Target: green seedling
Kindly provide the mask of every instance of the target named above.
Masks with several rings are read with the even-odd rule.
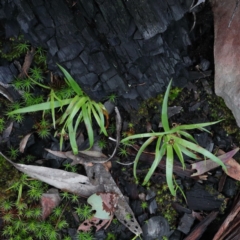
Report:
[[[126,148],[124,146],[123,148],[119,148],[119,150],[118,155],[122,157],[127,157],[128,153]]]
[[[148,208],[148,203],[145,201],[144,200],[141,204],[142,211],[143,210],[144,210]]]
[[[75,96],[71,98],[65,99],[60,99],[56,94],[54,90],[47,86],[46,86],[39,82],[36,81],[40,79],[35,76],[35,79],[31,78],[34,83],[42,87],[42,88],[50,90],[49,97],[47,101],[42,103],[30,106],[24,108],[16,109],[8,113],[10,115],[26,113],[31,112],[51,110],[53,126],[55,128],[57,124],[62,125],[62,128],[60,132],[60,144],[61,150],[63,145],[63,138],[68,130],[70,143],[74,154],[78,154],[78,148],[76,140],[76,136],[79,124],[84,121],[87,130],[89,141],[90,147],[92,147],[94,142],[94,135],[92,125],[93,125],[92,116],[94,117],[102,133],[104,133],[107,137],[107,133],[105,127],[105,120],[104,115],[108,115],[106,110],[103,104],[95,102],[88,97],[82,90],[75,80],[71,76],[63,67],[59,66],[65,77],[65,80],[68,86],[75,92]],[[56,119],[55,109],[60,109],[63,113],[60,118]],[[64,105],[68,108],[63,109]],[[37,71],[36,69],[33,71]]]
[[[106,140],[102,138],[102,140],[101,138],[98,142],[98,146],[102,149],[106,148],[107,144]]]
[[[110,102],[115,103],[116,103],[117,99],[117,95],[113,93],[111,94],[107,97]]]
[[[80,220],[83,221],[87,219],[89,219],[93,216],[92,209],[89,205],[83,204],[85,205],[80,206],[75,208],[75,211],[79,217]]]
[[[226,172],[226,167],[222,161],[217,157],[210,152],[198,145],[198,144],[191,134],[189,134],[186,130],[199,129],[203,131],[209,132],[205,127],[215,124],[221,121],[185,125],[177,125],[170,129],[169,125],[168,116],[168,98],[171,86],[171,80],[164,95],[162,108],[161,119],[164,132],[156,132],[139,134],[133,135],[123,139],[121,142],[123,143],[132,139],[144,138],[148,138],[140,148],[136,156],[134,163],[133,173],[135,178],[137,179],[137,171],[136,173],[137,166],[140,156],[146,148],[148,146],[153,142],[156,141],[155,154],[155,158],[153,163],[144,180],[143,185],[146,185],[157,167],[165,154],[166,156],[166,178],[169,189],[172,195],[176,195],[176,187],[173,182],[173,169],[174,153],[178,157],[181,163],[183,168],[185,168],[185,166],[183,154],[184,154],[191,158],[196,159],[200,158],[194,153],[196,152],[200,154],[205,158],[203,159],[208,158],[220,165]]]

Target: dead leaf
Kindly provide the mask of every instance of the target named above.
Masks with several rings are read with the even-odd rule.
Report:
[[[191,6],[189,10],[190,13],[195,7],[196,7],[202,3],[206,2],[204,1],[206,0],[198,0],[196,4],[194,6],[194,2],[196,1],[193,1]]]
[[[191,175],[191,177],[193,177],[198,176],[215,168],[219,167],[219,164],[216,163],[211,160],[206,160],[198,162],[190,165],[192,166],[192,169],[198,171]],[[227,153],[221,152],[225,154],[223,154],[217,157],[224,162],[226,164],[230,158],[236,154],[239,150],[239,148],[237,148]],[[220,152],[219,153],[220,155]]]
[[[30,133],[26,135],[21,141],[19,147],[21,153],[23,153],[29,138],[30,137],[32,133]]]
[[[42,214],[42,219],[44,220],[52,213],[53,209],[59,205],[61,200],[59,193],[57,189],[52,188],[48,190],[47,193],[44,193],[41,198]]]
[[[102,164],[95,164],[91,167],[85,165],[86,172],[88,176],[90,181],[93,185],[98,184],[103,185],[105,191],[102,192],[110,193],[114,193],[118,195],[118,200],[116,208],[114,211],[114,214],[120,222],[136,235],[140,235],[142,234],[142,230],[135,217],[133,212],[130,207],[125,198],[116,184],[111,175],[105,168]]]
[[[232,178],[238,180],[239,182],[240,178],[240,166],[238,162],[231,157],[226,160],[225,164],[227,168],[227,170],[226,174]],[[224,151],[220,149],[218,152],[220,154],[225,154],[225,152]]]
[[[29,50],[25,56],[24,62],[22,68],[21,67],[21,72],[19,73],[18,78],[22,78],[22,79],[26,77],[27,75],[28,77],[28,72],[33,60],[35,51],[35,48],[32,47],[30,51]]]
[[[85,220],[80,226],[79,225],[78,231],[91,231],[92,226],[93,227],[96,227],[96,231],[100,230],[100,229],[106,225],[109,221],[108,219],[103,220],[98,218],[93,217],[90,219]]]
[[[9,126],[5,128],[5,129],[2,134],[2,138],[1,141],[4,142],[2,141],[7,141],[12,131],[13,126],[13,122],[10,122]]]
[[[92,210],[96,212],[95,213],[93,217],[84,221],[79,227],[78,230],[86,231],[90,231],[91,227],[96,227],[97,231],[101,229],[101,228],[105,226],[105,230],[108,227],[111,222],[113,218],[114,212],[117,205],[118,199],[118,195],[114,193],[97,193],[90,196],[87,201],[92,207]],[[107,225],[107,226],[104,225],[108,224]]]
[[[0,93],[5,97],[11,102],[14,102],[13,98],[9,91],[6,89],[8,88],[6,88],[1,85],[0,86]]]
[[[0,156],[1,155],[14,166],[20,171],[35,179],[37,179],[57,188],[71,192],[81,196],[87,197],[97,192],[102,191],[104,191],[103,186],[95,185],[91,184],[88,177],[75,173],[62,170],[45,167],[31,165],[19,164],[14,163],[0,152]]]
[[[200,221],[202,221],[204,219],[203,215],[199,212],[192,211],[192,216]]]

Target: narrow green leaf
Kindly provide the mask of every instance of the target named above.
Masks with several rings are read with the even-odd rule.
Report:
[[[80,97],[76,95],[74,98],[72,98],[70,103],[64,113],[60,118],[60,120],[59,124],[62,124],[66,119],[72,111],[73,108],[79,99]]]
[[[210,131],[205,128],[200,128],[198,129],[206,132],[210,134],[212,134]]]
[[[53,94],[54,90],[51,90],[50,95],[50,99],[51,111],[53,124],[54,130],[55,128],[55,124],[56,126],[55,121],[55,114],[54,99],[54,95]]]
[[[184,131],[179,131],[178,133],[188,139],[197,144],[198,144],[196,140],[194,139],[192,135]]]
[[[62,151],[63,143],[64,134],[66,133],[64,128],[61,129],[60,138],[60,144],[59,142],[60,147],[60,151]]]
[[[165,93],[162,106],[162,112],[161,117],[162,125],[164,129],[165,132],[170,130],[169,126],[168,117],[168,99],[171,86],[172,80],[170,80],[169,84]]]
[[[78,116],[75,123],[74,132],[77,132],[77,129],[80,122],[82,122],[83,118],[83,116],[82,111],[81,111]]]
[[[63,100],[58,97],[55,93],[53,89],[52,95],[53,93],[53,95],[57,102],[58,100],[60,104],[61,109],[62,107],[62,102]]]
[[[86,104],[87,98],[85,97],[79,97],[78,100],[74,106],[72,107],[71,112],[68,117],[66,121],[67,123],[67,125],[71,123],[72,122],[74,118],[77,113],[78,112],[79,112],[84,104]]]
[[[199,153],[215,162],[220,165],[221,165],[224,170],[227,171],[225,164],[217,157],[210,152],[200,146],[195,144],[195,143],[190,142],[180,138],[173,136],[173,138],[177,143],[182,145],[183,146],[188,148]]]
[[[76,140],[76,130],[75,132],[73,128],[72,121],[69,125],[68,123],[68,130],[70,143],[73,153],[73,154],[77,155],[78,153],[78,148]]]
[[[202,123],[193,124],[185,125],[180,125],[174,128],[176,131],[183,130],[199,129],[204,128],[204,127],[216,124],[222,121],[223,120],[219,120],[219,121],[212,122]],[[206,129],[205,130],[206,132]]]
[[[195,160],[202,159],[199,157],[194,153],[188,150],[188,149],[181,145],[179,145],[180,149],[182,152],[183,153],[187,156],[193,159],[197,159]]]
[[[23,185],[22,183],[20,184],[19,185],[18,194],[17,203],[19,203],[22,197],[22,193]]]
[[[164,142],[160,148],[160,145],[162,141],[162,137],[163,136],[159,137],[156,145],[155,158],[153,163],[147,174],[144,179],[143,185],[146,185],[156,169],[163,157],[166,151],[166,146],[167,144],[165,143]]]
[[[137,175],[136,170],[137,166],[140,156],[145,149],[150,143],[156,139],[156,137],[151,137],[145,141],[143,145],[142,145],[138,151],[138,152],[135,158],[134,163],[133,170],[134,178],[137,179]]]
[[[105,120],[103,112],[103,107],[105,107],[100,104],[93,101],[92,104],[96,111],[97,111],[98,115],[100,118],[100,124],[98,124],[101,130],[101,132],[103,132],[106,137],[108,135],[105,127]]]
[[[178,144],[176,143],[174,143],[173,146],[174,150],[176,153],[182,165],[183,169],[187,168],[185,166],[185,164],[184,159],[182,153],[182,152]]]
[[[168,131],[170,132],[165,132],[153,133],[149,133],[137,134],[129,136],[121,140],[122,143],[126,142],[133,139],[143,138],[156,137],[162,136],[168,134],[172,133],[172,131]]]
[[[83,105],[82,108],[83,118],[87,131],[89,140],[90,148],[93,146],[94,142],[94,135],[92,127],[92,122],[90,120],[87,109],[85,105]]]
[[[166,178],[168,186],[170,191],[173,196],[176,196],[176,192],[174,188],[173,181],[173,151],[172,145],[168,144],[167,143],[166,150],[167,148],[166,163]]]
[[[103,123],[101,122],[100,118],[95,109],[93,105],[91,103],[91,107],[90,105],[91,109],[91,111],[97,123],[100,127],[100,128],[104,127]]]
[[[173,177],[173,180],[176,187],[176,191],[179,190],[180,190],[180,191],[184,198],[186,203],[187,203],[187,199],[183,190],[182,189],[177,183],[175,179],[175,177]]]
[[[18,109],[11,112],[10,112],[11,114],[26,113],[40,111],[47,110],[51,109],[51,105],[50,101],[47,102],[38,104],[30,106],[23,108]],[[61,105],[59,101],[54,101],[53,104],[54,108],[60,107]],[[66,105],[70,103],[71,101],[71,99],[65,99],[67,100],[62,100],[62,105]]]
[[[79,96],[82,96],[83,94],[83,92],[81,88],[78,84],[72,77],[63,67],[58,64],[57,64],[58,66],[61,70],[65,76],[65,79],[66,81]]]

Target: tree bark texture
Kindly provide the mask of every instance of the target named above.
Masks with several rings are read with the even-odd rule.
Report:
[[[89,0],[37,0],[4,0],[0,6],[0,19],[3,29],[0,33],[7,38],[22,33],[34,47],[44,47],[48,53],[48,68],[55,73],[61,74],[55,63],[58,63],[65,67],[81,86],[85,92],[95,99],[100,100],[113,93],[119,96],[119,101],[126,109],[137,108],[141,100],[153,97],[164,91],[169,80],[173,77],[175,85],[182,86],[187,83],[188,77],[186,69],[191,63],[187,53],[187,47],[190,43],[188,34],[191,27],[186,19],[185,14],[190,7],[192,0]]]

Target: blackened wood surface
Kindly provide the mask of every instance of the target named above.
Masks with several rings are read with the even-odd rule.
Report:
[[[48,50],[48,65],[50,70],[60,73],[56,66],[56,62],[67,68],[73,76],[88,94],[96,99],[102,99],[113,92],[120,96],[121,102],[126,108],[138,106],[139,100],[148,98],[164,91],[167,84],[173,76],[176,85],[182,86],[187,82],[188,76],[185,68],[191,63],[186,50],[190,42],[188,35],[191,24],[187,23],[185,15],[193,0],[165,0],[80,0],[73,1],[59,0],[17,0],[9,1],[1,1],[0,10],[0,20],[5,29],[5,37],[17,36],[21,32],[35,46],[41,46]]]

